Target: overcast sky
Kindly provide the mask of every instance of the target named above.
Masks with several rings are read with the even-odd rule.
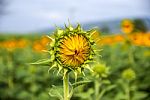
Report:
[[[7,14],[3,16],[0,20],[1,20],[0,27],[0,32],[30,32],[44,29],[54,27],[54,25],[63,25],[63,24],[68,22],[68,18],[72,23],[80,22],[82,23],[87,22],[116,19],[118,18],[137,17],[150,17],[149,8],[150,10],[150,2],[148,3],[149,0],[6,0],[9,1],[5,9],[7,12]]]

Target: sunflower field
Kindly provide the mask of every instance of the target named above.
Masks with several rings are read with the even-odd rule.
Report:
[[[89,31],[82,31],[80,25],[73,29],[72,27],[66,27],[65,30],[61,29],[56,30],[57,35],[48,34],[49,36],[45,34],[41,35],[37,34],[33,34],[17,35],[14,34],[10,35],[0,34],[0,100],[150,100],[150,32],[133,32],[134,27],[130,21],[126,20],[122,24],[122,33],[115,34],[109,35],[101,34],[101,32],[93,30]],[[96,44],[97,48],[94,48]],[[94,59],[94,53],[96,57]]]

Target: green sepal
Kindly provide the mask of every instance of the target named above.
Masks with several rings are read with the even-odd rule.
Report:
[[[91,71],[92,72],[94,72],[93,69],[92,70],[88,64],[87,64],[83,66],[85,67],[83,68],[85,68]]]
[[[55,40],[51,37],[47,35],[45,36],[50,39],[52,41],[53,41]]]
[[[57,74],[58,76],[61,71],[62,71],[63,67],[58,64],[58,70]]]
[[[57,67],[57,63],[55,62],[54,61],[48,71],[49,74],[50,70],[56,67]]]
[[[51,59],[41,59],[43,60],[39,60],[33,63],[29,63],[29,64],[36,65],[48,65],[48,67],[51,63]]]
[[[75,29],[75,32],[81,32],[82,29],[80,24],[79,23]]]

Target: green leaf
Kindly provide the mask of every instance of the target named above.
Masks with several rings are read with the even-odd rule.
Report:
[[[102,80],[102,83],[106,84],[110,84],[112,83],[108,80]]]
[[[115,88],[117,86],[115,85],[111,85],[107,87],[106,86],[106,91],[109,91]]]
[[[52,87],[49,92],[49,94],[51,97],[55,97],[61,100],[63,100],[63,87],[57,86],[52,85]]]
[[[87,90],[89,91],[76,93],[74,95],[75,97],[79,97],[83,100],[92,100],[92,96],[91,96],[94,92],[95,91],[91,88],[89,89]]]
[[[133,100],[142,100],[149,95],[147,94],[149,93],[143,92],[135,92],[133,98]]]
[[[126,100],[126,97],[124,93],[120,92],[115,95],[114,100]]]
[[[111,90],[117,86],[115,85],[111,85],[103,89],[99,95],[98,96],[99,99],[101,99],[105,93]]]
[[[91,81],[79,81],[81,82],[76,82],[72,84],[73,88],[75,88],[81,85],[87,84],[93,82]]]

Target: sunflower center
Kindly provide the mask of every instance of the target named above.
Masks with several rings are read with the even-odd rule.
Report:
[[[75,51],[75,55],[78,55],[79,53],[76,49]]]
[[[74,66],[72,67],[77,67],[82,64],[84,63],[84,61],[88,59],[90,48],[88,40],[83,36],[81,35],[75,34],[77,35],[73,35],[69,37],[64,38],[60,44],[60,49],[59,54],[61,62],[65,65]]]
[[[130,25],[126,25],[123,27],[128,28],[130,27]]]

